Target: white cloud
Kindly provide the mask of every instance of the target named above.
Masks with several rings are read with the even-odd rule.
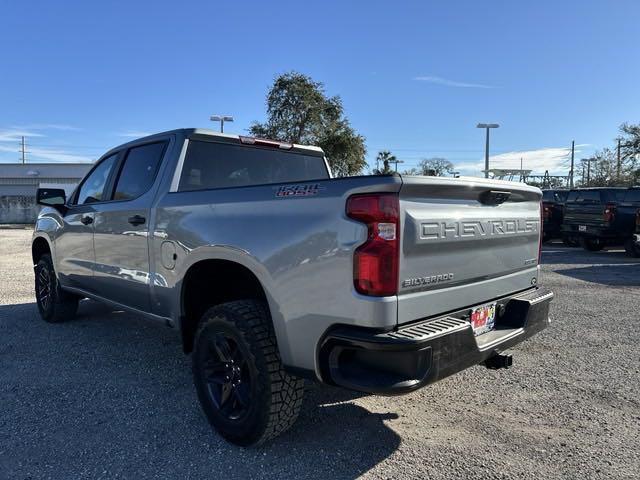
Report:
[[[29,137],[44,137],[44,135],[25,129],[13,128],[8,129],[0,129],[0,142],[19,142],[22,136]]]
[[[66,151],[58,149],[47,148],[27,147],[27,158],[28,162],[41,161],[68,163],[82,163],[95,161],[96,160],[87,156],[70,153]],[[19,162],[19,151],[18,146],[8,146],[5,144],[0,145],[0,152],[5,152],[15,154],[14,160],[10,156],[8,159],[9,162]]]
[[[129,130],[129,131],[118,133],[116,134],[120,137],[131,138],[138,138],[148,136],[153,134],[145,131]]]
[[[48,136],[41,132],[44,131],[50,130],[65,131],[78,131],[82,129],[70,125],[62,124],[28,124],[30,125],[13,126],[6,128],[0,128],[0,142],[11,142],[20,141],[22,136],[27,137],[43,137]]]
[[[65,124],[31,124],[29,125],[12,127],[12,128],[26,130],[48,130],[71,131],[81,131],[82,129],[77,127]]]
[[[473,83],[464,82],[451,80],[436,76],[418,76],[413,78],[413,80],[418,81],[431,83],[446,86],[460,88],[470,88],[491,89],[496,88],[495,86]]]
[[[38,125],[33,125],[0,129],[0,152],[7,153],[2,157],[2,161],[15,162],[19,161],[21,137],[25,137],[27,141],[27,161],[68,162],[78,163],[85,162],[92,162],[95,160],[90,157],[69,152],[61,148],[47,148],[29,145],[29,139],[34,138],[44,138],[48,136],[37,131],[49,129],[60,130],[75,130],[75,128],[67,125],[46,125],[42,124]]]
[[[568,162],[570,158],[571,151],[571,147],[548,147],[540,149],[508,152],[496,155],[490,155],[490,168],[513,169],[520,169],[520,161],[522,160],[523,169],[532,170],[534,174],[542,174],[547,170],[552,174],[568,174]],[[470,162],[456,165],[456,169],[466,171],[478,172],[484,169],[484,160],[480,159],[476,162]],[[575,152],[576,158],[581,151],[579,147],[585,147],[589,144],[581,144],[576,146]]]

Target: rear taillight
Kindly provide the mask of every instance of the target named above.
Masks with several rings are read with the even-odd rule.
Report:
[[[611,203],[605,204],[605,208],[603,212],[603,218],[606,223],[611,223],[615,219],[616,205]]]
[[[351,196],[348,200],[346,210],[347,216],[367,225],[368,233],[366,242],[358,247],[354,254],[354,286],[359,293],[372,296],[385,296],[396,295],[398,290],[399,232],[399,199],[397,194],[383,193],[379,194],[367,194]]]
[[[550,205],[543,202],[542,205],[542,216],[543,220],[547,220],[551,219],[552,215],[552,211],[553,207]]]
[[[539,239],[538,260],[538,265],[540,265],[541,261],[541,252],[543,240],[543,227],[544,203],[540,201],[540,213],[539,234]]]

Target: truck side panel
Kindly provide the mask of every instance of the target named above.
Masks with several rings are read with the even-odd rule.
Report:
[[[154,313],[179,320],[181,280],[191,265],[202,259],[216,258],[234,261],[249,268],[259,279],[268,297],[283,363],[315,371],[316,343],[329,326],[342,323],[390,329],[397,325],[397,297],[374,298],[356,294],[353,285],[353,250],[366,239],[366,226],[345,217],[345,202],[350,195],[375,190],[397,192],[400,187],[400,177],[360,177],[319,181],[316,195],[300,197],[277,197],[278,185],[167,193],[157,202],[152,252],[156,269],[154,288]],[[162,250],[168,242],[177,254],[175,267],[170,269],[162,263]]]

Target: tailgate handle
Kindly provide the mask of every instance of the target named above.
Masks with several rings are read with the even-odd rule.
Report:
[[[496,205],[501,204],[508,200],[512,192],[504,191],[488,190],[480,193],[479,199],[482,204],[491,205]]]

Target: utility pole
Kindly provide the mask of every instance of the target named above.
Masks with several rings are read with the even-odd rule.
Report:
[[[25,164],[26,162],[26,154],[25,141],[25,137],[23,136],[21,136],[21,154],[22,164]]]
[[[617,180],[619,184],[621,177],[621,138],[618,138],[617,141]]]
[[[569,174],[570,188],[574,188],[574,158],[575,146],[575,142],[576,141],[572,140],[571,153],[571,165]]]

